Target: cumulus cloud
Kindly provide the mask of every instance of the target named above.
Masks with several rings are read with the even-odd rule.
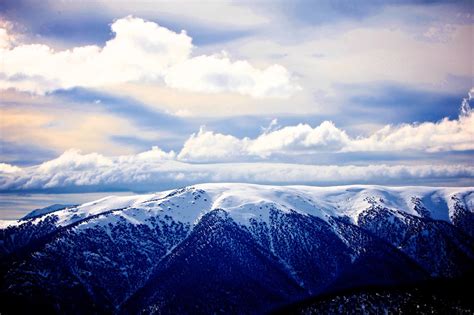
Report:
[[[0,163],[0,174],[9,174],[16,173],[21,171],[21,168],[18,167],[10,164],[4,163]]]
[[[353,140],[343,151],[401,151],[408,150],[432,152],[449,151],[462,151],[474,149],[474,115],[471,113],[465,116],[460,116],[458,120],[450,120],[446,118],[436,123],[427,122],[420,124],[407,124],[399,126],[387,126],[368,137]]]
[[[347,151],[398,151],[409,150],[433,152],[446,151],[461,151],[474,149],[474,113],[469,104],[474,94],[474,87],[469,92],[468,97],[463,100],[458,119],[452,120],[445,118],[435,123],[430,122],[426,122],[419,124],[405,124],[397,126],[392,126],[388,125],[368,137],[355,139],[351,141],[349,145],[342,150]]]
[[[247,138],[240,139],[233,136],[216,133],[202,129],[197,134],[193,134],[184,144],[178,158],[185,161],[202,161],[235,160],[245,157],[266,158],[275,154],[310,154],[316,152],[367,152],[414,151],[429,152],[474,150],[474,113],[468,102],[474,94],[474,90],[470,90],[469,98],[464,99],[459,116],[455,121],[445,118],[437,122],[430,122],[396,125],[397,126],[388,125],[368,136],[362,137],[351,137],[343,130],[337,127],[330,121],[325,121],[314,128],[305,123],[274,130],[266,130],[259,136],[253,139]]]
[[[69,88],[77,86],[91,87],[124,82],[159,78],[163,76],[167,68],[177,63],[185,60],[190,56],[192,48],[191,39],[184,31],[177,33],[171,31],[154,23],[130,17],[115,21],[111,26],[111,30],[116,34],[114,38],[106,42],[104,48],[94,45],[77,47],[68,50],[56,51],[47,45],[37,44],[18,45],[10,49],[0,49],[0,55],[2,62],[1,72],[4,76],[0,81],[0,87],[5,88],[11,87],[32,92],[42,93],[62,88]]]
[[[287,69],[279,65],[273,65],[263,70],[258,69],[254,67],[247,61],[238,61],[232,62],[229,58],[226,53],[207,56],[205,55],[189,59],[184,62],[172,67],[165,77],[165,81],[168,86],[192,91],[213,93],[233,91],[241,94],[248,95],[258,98],[270,96],[275,97],[287,97],[301,88],[292,82],[290,74]]]
[[[257,138],[250,142],[247,148],[249,153],[262,157],[266,157],[274,153],[285,153],[309,150],[332,151],[337,151],[345,145],[350,140],[345,131],[339,129],[330,121],[324,121],[318,126],[314,128],[307,124],[299,124],[296,126],[290,126],[270,132],[264,133]]]
[[[179,160],[196,160],[201,161],[218,160],[222,161],[232,159],[247,154],[246,149],[246,144],[250,139],[239,139],[230,135],[225,135],[208,131],[203,127],[201,127],[198,133],[194,133],[187,139],[178,155]]]
[[[113,165],[112,164],[111,160],[102,155],[97,153],[93,153],[82,155],[78,149],[72,149],[65,152],[57,158],[43,163],[37,167],[38,172],[47,173],[55,173],[60,171],[66,169],[77,171],[85,171],[91,168],[99,168],[109,166]]]
[[[369,136],[354,138],[327,120],[314,128],[306,124],[276,128],[276,119],[257,138],[239,138],[209,131],[202,127],[199,132],[191,135],[178,153],[164,151],[157,146],[148,151],[133,155],[107,156],[97,153],[82,154],[79,150],[71,149],[56,158],[37,165],[23,168],[0,162],[0,191],[40,190],[45,189],[74,189],[93,186],[114,189],[151,189],[203,182],[219,182],[224,181],[266,183],[311,183],[326,184],[349,183],[395,183],[415,181],[430,182],[444,180],[471,181],[474,177],[474,165],[374,165],[313,165],[258,162],[274,154],[306,154],[318,151],[340,152],[357,151],[391,151],[416,150],[430,152],[444,150],[474,150],[474,114],[469,104],[474,94],[472,89],[468,98],[464,99],[458,119],[454,120],[444,119],[435,123],[408,124],[397,126],[387,126]],[[247,163],[235,163],[249,158],[255,160]]]
[[[196,134],[191,135],[189,139],[184,143],[183,147],[178,156],[181,160],[190,161],[230,160],[240,158],[247,156],[259,158],[266,158],[273,154],[280,153],[285,154],[295,154],[303,152],[309,152],[317,150],[324,151],[339,150],[344,147],[347,142],[349,142],[349,138],[345,132],[339,129],[331,121],[326,121],[314,128],[307,124],[299,124],[295,126],[289,126],[279,129],[271,131],[266,129],[261,135],[254,139],[247,138],[239,139],[230,135],[225,135],[208,131],[203,128]]]
[[[91,186],[99,186],[103,189],[114,189],[149,190],[203,182],[241,182],[304,184],[313,183],[326,184],[349,183],[391,183],[413,181],[447,180],[464,178],[470,180],[474,177],[474,167],[463,165],[374,165],[356,166],[316,165],[261,163],[235,163],[195,164],[176,161],[172,155],[166,154],[157,147],[149,151],[135,155],[107,157],[96,153],[82,154],[76,150],[70,150],[57,158],[35,166],[23,168],[7,174],[0,172],[0,191],[11,191],[53,189],[78,189]]]
[[[192,56],[192,38],[183,31],[176,33],[153,22],[129,16],[115,21],[110,27],[115,36],[102,47],[94,45],[76,47],[72,49],[57,51],[45,44],[25,44],[12,46],[6,28],[0,28],[0,57],[2,61],[0,71],[0,88],[15,88],[22,91],[43,93],[63,88],[108,86],[128,82],[160,82],[169,87],[208,93],[231,92],[258,97],[287,97],[301,88],[293,81],[289,72],[283,66],[273,65],[261,70],[244,60],[233,61],[225,54]]]

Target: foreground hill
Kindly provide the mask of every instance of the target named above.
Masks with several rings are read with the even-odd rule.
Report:
[[[371,286],[391,287],[425,282],[430,279],[457,279],[471,273],[474,265],[474,188],[391,187],[371,186],[312,187],[302,186],[266,186],[243,184],[202,184],[172,191],[129,197],[109,197],[82,205],[44,211],[15,222],[0,222],[1,313],[20,313],[32,310],[65,313],[155,313],[159,314],[234,313],[265,313],[308,298]]]

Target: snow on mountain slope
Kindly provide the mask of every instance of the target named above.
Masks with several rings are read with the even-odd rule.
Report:
[[[47,300],[64,314],[79,308],[84,312],[127,313],[152,313],[160,308],[166,313],[193,313],[196,306],[204,313],[214,313],[222,309],[230,313],[266,312],[282,301],[287,303],[327,290],[365,285],[383,285],[422,280],[428,277],[460,277],[474,268],[474,188],[394,187],[356,185],[331,187],[291,186],[268,186],[248,184],[226,183],[198,185],[151,194],[122,197],[114,196],[52,212],[29,219],[2,223],[0,230],[0,298],[11,297],[20,301],[15,306]],[[91,303],[79,305],[71,296],[79,295]],[[242,309],[241,300],[249,301],[248,309]],[[179,294],[186,294],[189,298],[185,302]],[[183,302],[177,304],[177,296]]]
[[[415,208],[417,204],[425,208],[432,219],[450,222],[456,201],[451,197],[456,196],[458,201],[470,212],[474,212],[474,188],[404,187],[390,187],[361,185],[324,187],[300,186],[271,186],[230,183],[197,184],[177,191],[168,191],[152,194],[118,197],[112,196],[54,212],[59,218],[57,225],[64,226],[112,210],[123,210],[118,214],[131,222],[140,223],[151,215],[164,214],[171,216],[178,221],[188,223],[196,223],[199,217],[213,209],[225,209],[236,222],[248,225],[251,219],[268,222],[270,205],[282,211],[293,211],[318,217],[326,221],[332,216],[348,216],[355,224],[361,212],[373,205],[377,205],[401,211],[414,216],[422,216]],[[22,222],[3,221],[1,226],[16,225]],[[34,218],[34,222],[45,218]],[[200,194],[192,193],[200,190]],[[129,209],[134,209],[131,214]]]
[[[240,184],[202,184],[193,186],[204,191],[210,196],[213,203],[211,209],[221,208],[229,212],[233,219],[242,223],[247,223],[250,218],[265,220],[265,211],[261,211],[260,206],[271,204],[284,211],[294,210],[300,213],[316,216],[326,221],[332,216],[348,216],[355,223],[360,213],[369,207],[376,204],[392,209],[396,209],[415,216],[421,216],[415,209],[414,198],[419,198],[428,210],[432,219],[448,221],[454,205],[453,196],[457,196],[461,202],[470,212],[474,212],[474,188],[465,187],[461,188],[403,187],[364,186],[364,185],[325,187],[299,186],[271,186]]]
[[[47,207],[36,209],[30,212],[22,218],[23,220],[41,216],[46,214],[67,208],[70,208],[78,206],[76,205],[68,205],[58,204],[54,204]]]

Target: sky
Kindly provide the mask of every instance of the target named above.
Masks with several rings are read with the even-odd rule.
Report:
[[[474,74],[473,55],[474,5],[472,1],[272,1],[146,1],[94,0],[81,1],[57,0],[1,0],[0,8],[0,193],[34,193],[137,192],[154,191],[205,182],[247,182],[269,184],[343,185],[348,184],[474,186]]]

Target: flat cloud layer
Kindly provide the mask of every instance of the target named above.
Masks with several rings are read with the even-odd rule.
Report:
[[[290,74],[284,67],[275,64],[263,69],[256,68],[244,60],[233,61],[224,53],[192,57],[192,38],[183,31],[176,33],[155,23],[129,16],[115,21],[110,27],[115,36],[101,47],[94,45],[76,47],[68,50],[58,51],[44,44],[24,44],[16,45],[4,28],[0,28],[0,57],[2,61],[0,71],[0,88],[15,88],[21,91],[42,93],[75,87],[98,87],[129,82],[160,82],[169,87],[173,88],[205,93],[229,92],[238,93],[258,98],[269,97],[287,97],[301,89],[292,79]]]
[[[373,165],[359,166],[311,165],[276,163],[239,163],[197,164],[185,163],[174,160],[174,155],[163,151],[156,147],[151,150],[135,155],[108,157],[96,153],[82,154],[76,150],[69,150],[57,158],[33,167],[19,168],[4,164],[0,164],[0,191],[40,190],[49,189],[53,190],[86,188],[90,186],[99,186],[105,189],[150,190],[166,187],[204,182],[240,182],[306,184],[312,183],[323,184],[335,184],[356,182],[363,183],[394,183],[401,180],[405,182],[415,181],[444,180],[465,178],[471,180],[474,176],[474,166],[456,165]]]

